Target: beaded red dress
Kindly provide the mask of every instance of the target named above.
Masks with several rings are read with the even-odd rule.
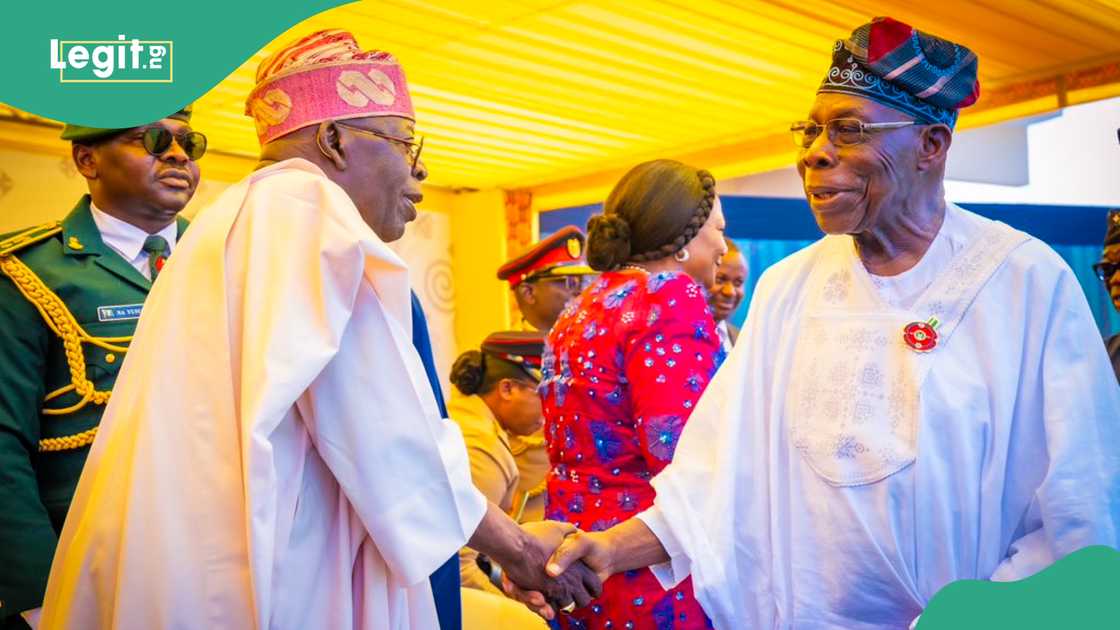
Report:
[[[606,273],[566,307],[548,337],[542,367],[541,389],[551,470],[548,481],[547,518],[570,522],[587,531],[602,531],[639,513],[652,504],[655,494],[649,480],[670,462],[680,434],[694,406],[722,359],[722,352],[702,288],[687,275],[673,272],[650,274],[634,269]],[[605,584],[602,596],[569,616],[560,615],[560,626],[572,630],[636,630],[695,629],[712,627],[694,597],[689,579],[666,592],[647,568],[613,576]]]

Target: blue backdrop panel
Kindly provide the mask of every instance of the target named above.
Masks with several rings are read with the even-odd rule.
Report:
[[[987,217],[1003,221],[1048,243],[1071,267],[1079,280],[1102,335],[1120,329],[1120,314],[1114,309],[1103,285],[1092,272],[1091,265],[1099,259],[1105,230],[1107,208],[1094,206],[1052,206],[960,203],[963,207]],[[734,196],[720,196],[727,221],[727,235],[738,243],[746,255],[750,269],[745,302],[731,319],[741,325],[757,279],[765,269],[779,260],[818,239],[821,235],[804,199]],[[542,238],[567,225],[585,226],[590,216],[601,211],[601,203],[540,213],[540,229]]]
[[[960,205],[978,214],[1007,223],[1052,245],[1083,245],[1100,246],[1104,238],[1107,208],[1098,206],[1057,206],[961,203]],[[733,238],[743,238],[773,240],[815,240],[822,236],[804,199],[737,196],[721,196],[722,206],[727,220],[727,234]],[[540,213],[540,228],[542,237],[565,225],[585,226],[591,215],[600,211],[602,204],[592,204]]]

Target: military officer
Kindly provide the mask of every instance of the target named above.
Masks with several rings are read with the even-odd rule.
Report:
[[[581,292],[587,275],[595,272],[586,265],[584,255],[585,235],[576,226],[566,226],[505,263],[498,270],[497,277],[509,283],[522,317],[522,328],[526,330],[538,330],[547,333],[555,322],[566,303]]]
[[[194,194],[200,176],[197,161],[206,151],[206,137],[190,128],[190,107],[150,124],[121,130],[66,125],[61,138],[72,142],[72,157],[79,172],[87,179],[88,191],[61,222],[56,221],[0,237],[0,567],[0,628],[18,628],[36,622],[56,543],[76,484],[148,291],[187,223],[178,215]]]
[[[480,349],[464,352],[455,362],[450,377],[456,391],[448,405],[449,415],[461,428],[470,461],[472,481],[488,499],[516,518],[519,507],[514,505],[518,487],[519,473],[509,442],[510,436],[529,435],[539,431],[544,421],[538,389],[544,340],[542,332],[510,331],[491,334],[483,342]],[[545,622],[515,601],[506,597],[500,588],[499,568],[467,546],[460,551],[460,581],[462,586],[463,630],[502,628],[516,628],[522,630],[548,630]]]
[[[580,294],[589,275],[595,273],[586,265],[584,249],[586,237],[576,226],[566,226],[501,266],[497,274],[499,279],[509,282],[522,316],[522,329],[540,331],[547,334],[568,301]],[[543,434],[539,432],[528,436],[511,436],[509,441],[520,473],[515,503],[523,521],[543,520],[544,516],[544,494],[546,477],[550,467]]]
[[[451,368],[450,379],[456,390],[449,404],[449,416],[460,426],[470,459],[472,480],[489,500],[518,520],[523,505],[516,505],[519,472],[510,445],[512,436],[529,436],[539,432],[543,424],[543,414],[538,391],[544,337],[542,332],[511,331],[494,333],[485,339],[480,348],[462,353]],[[477,552],[465,547],[460,554],[461,584],[465,587],[478,589],[505,596],[476,563]]]

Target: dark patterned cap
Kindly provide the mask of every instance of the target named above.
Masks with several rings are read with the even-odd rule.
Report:
[[[494,333],[488,336],[481,345],[481,351],[485,354],[517,364],[531,377],[539,381],[541,376],[539,371],[542,363],[542,356],[545,342],[544,333],[540,331],[504,331]]]
[[[981,88],[977,79],[978,60],[974,52],[963,46],[921,31],[889,17],[877,17],[869,23],[855,29],[849,39],[836,41],[831,66],[817,93],[845,93],[870,99],[912,116],[921,123],[954,125],[960,109],[976,103]]]

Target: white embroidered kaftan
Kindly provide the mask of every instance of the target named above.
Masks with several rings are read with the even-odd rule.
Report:
[[[420,358],[412,345],[409,283],[406,266],[362,220],[346,193],[305,160],[289,160],[253,173],[200,214],[155,283],[73,500],[50,576],[40,628],[206,629],[295,628],[434,629],[437,622],[428,576],[466,542],[485,512],[486,502],[473,486],[463,441],[456,425],[441,418]]]
[[[1120,390],[1112,376],[1085,299],[1071,271],[1050,248],[1024,234],[950,205],[941,231],[920,263],[901,277],[875,279],[863,268],[849,236],[829,236],[772,267],[759,282],[740,341],[697,405],[671,463],[653,482],[658,494],[654,507],[641,515],[669,552],[671,561],[655,570],[666,585],[692,574],[697,595],[718,628],[879,629],[907,627],[942,586],[957,579],[1019,579],[1086,545],[1120,545]],[[903,326],[933,316],[940,320],[938,345],[928,355],[915,352],[903,342]]]

